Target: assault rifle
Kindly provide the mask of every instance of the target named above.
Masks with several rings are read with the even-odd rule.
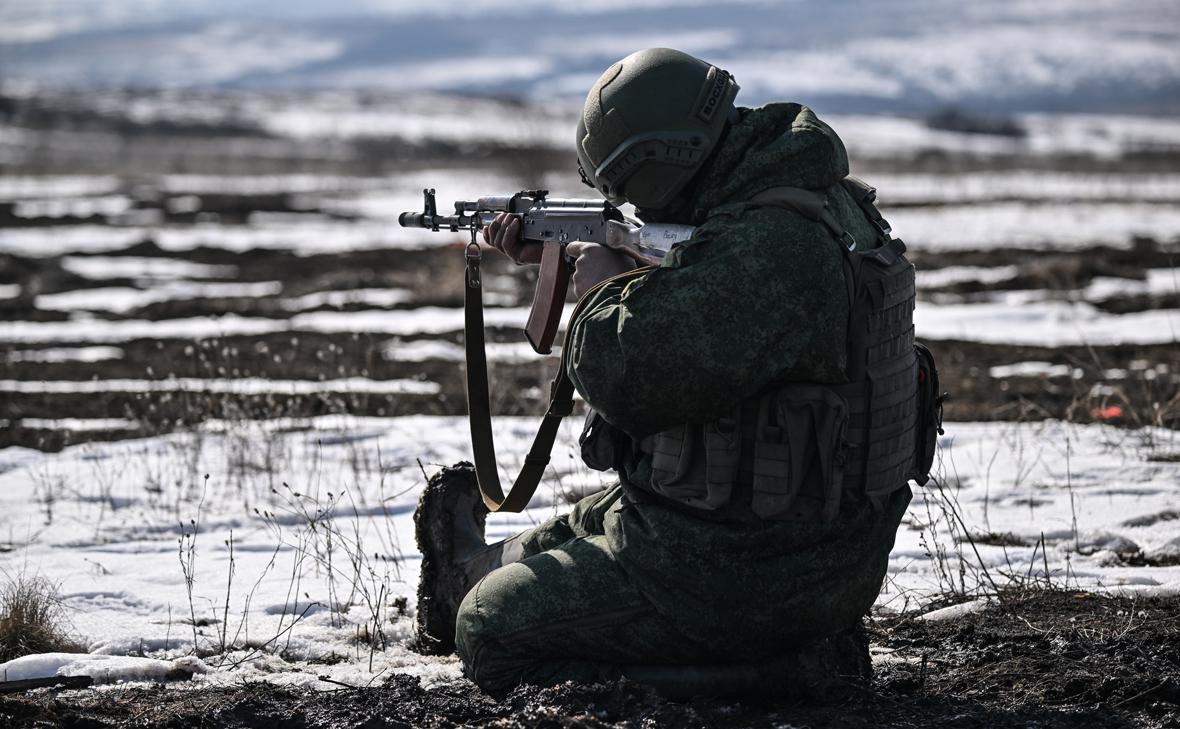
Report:
[[[551,199],[545,190],[522,191],[507,197],[484,197],[477,200],[456,202],[454,215],[438,215],[434,189],[426,189],[424,212],[400,214],[400,226],[452,231],[467,230],[471,236],[465,252],[464,329],[466,385],[473,456],[481,497],[491,511],[520,512],[526,507],[547,466],[561,420],[572,411],[574,389],[567,373],[569,347],[563,348],[561,363],[552,384],[549,406],[521,470],[505,496],[500,482],[493,438],[485,347],[480,264],[482,253],[476,236],[502,211],[520,216],[523,239],[543,243],[538,284],[526,327],[526,337],[536,352],[548,355],[557,330],[573,265],[565,250],[568,243],[579,241],[603,244],[636,260],[642,267],[610,280],[641,276],[676,244],[691,238],[693,227],[681,225],[638,225],[627,220],[617,208],[604,200]],[[584,296],[573,313],[575,318],[590,297]]]
[[[400,226],[452,231],[469,230],[472,238],[467,250],[469,287],[474,263],[474,275],[478,277],[479,246],[475,236],[501,212],[513,213],[521,217],[523,239],[544,244],[538,282],[525,333],[535,352],[549,354],[557,330],[574,262],[565,253],[566,244],[575,241],[599,243],[627,255],[642,265],[656,265],[673,246],[688,239],[694,229],[690,226],[669,224],[639,225],[627,220],[620,210],[605,200],[549,198],[547,190],[525,190],[509,196],[482,197],[475,201],[457,201],[453,215],[438,215],[434,189],[424,191],[425,204],[423,213],[405,212],[398,217]]]

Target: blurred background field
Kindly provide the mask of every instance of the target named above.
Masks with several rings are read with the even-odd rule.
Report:
[[[397,228],[397,213],[420,208],[423,187],[437,187],[441,202],[541,186],[565,197],[594,194],[578,182],[571,142],[582,95],[606,65],[639,47],[669,44],[735,72],[745,106],[790,99],[810,105],[844,137],[855,173],[879,188],[882,208],[919,269],[918,336],[936,348],[949,403],[941,488],[919,492],[896,551],[882,609],[900,609],[944,595],[971,596],[1007,580],[1164,591],[1180,588],[1180,442],[1180,41],[1180,7],[1172,2],[670,2],[340,2],[172,3],[149,0],[48,0],[0,5],[0,528],[5,569],[28,563],[59,581],[80,633],[102,652],[173,655],[194,650],[240,669],[276,653],[292,661],[336,661],[340,680],[376,669],[453,676],[454,664],[427,664],[405,651],[417,566],[408,520],[426,471],[464,456],[460,289],[462,236]],[[532,356],[520,333],[532,295],[532,273],[492,261],[488,317],[506,471],[521,459],[531,421],[516,417],[540,411],[555,359]],[[549,515],[602,480],[574,462],[571,430],[536,509],[492,524],[501,535]],[[191,541],[201,544],[198,579],[177,566],[183,564]]]

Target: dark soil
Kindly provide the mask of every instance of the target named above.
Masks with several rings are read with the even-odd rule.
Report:
[[[1041,592],[1007,596],[1003,604],[956,619],[934,622],[905,617],[878,620],[871,628],[875,651],[890,655],[879,664],[873,690],[809,703],[704,699],[682,702],[666,701],[640,685],[624,682],[588,686],[568,684],[548,689],[521,688],[499,703],[465,681],[426,690],[413,678],[397,675],[382,686],[318,692],[257,683],[212,689],[138,688],[110,691],[36,691],[0,698],[0,724],[15,727],[420,727],[722,727],[1180,727],[1180,598],[1129,599],[1068,592]]]
[[[0,346],[0,380],[77,380],[253,377],[306,380],[358,377],[380,380],[412,379],[438,383],[438,394],[375,395],[326,393],[297,397],[181,392],[170,395],[129,392],[85,393],[6,393],[0,405],[0,447],[19,445],[53,451],[83,441],[152,435],[214,418],[304,417],[332,413],[385,416],[415,413],[460,415],[466,412],[461,363],[453,359],[403,360],[398,357],[398,340],[433,339],[460,344],[460,330],[398,337],[367,333],[327,334],[295,329],[276,333],[203,339],[167,338],[120,341],[123,358],[94,362],[40,362],[6,358],[2,351],[39,348],[14,342]],[[1063,419],[1131,426],[1180,426],[1180,349],[1173,344],[1057,347],[942,341],[930,343],[938,359],[943,388],[953,393],[945,414],[950,421]],[[461,307],[462,245],[458,236],[454,247],[299,256],[287,251],[259,250],[236,252],[208,247],[169,255],[148,239],[114,255],[158,257],[233,268],[232,282],[282,279],[282,298],[329,290],[398,288],[410,291],[410,299],[388,310],[436,306]],[[950,265],[1015,265],[1023,273],[995,288],[1042,288],[1065,295],[1100,275],[1141,277],[1145,269],[1171,266],[1177,252],[1171,247],[1145,241],[1134,252],[1100,247],[1081,254],[1011,249],[943,255],[915,253],[916,264],[924,270]],[[96,311],[95,318],[158,320],[231,314],[283,320],[292,316],[280,297],[174,299],[122,313]],[[541,413],[555,361],[539,358],[493,365],[494,411],[499,414]],[[25,292],[51,293],[104,285],[135,285],[135,281],[89,281],[64,270],[60,259],[0,255],[0,283],[21,283]],[[489,257],[487,281],[502,306],[529,306],[534,285],[530,272]],[[22,426],[23,418],[126,418],[139,424],[134,430],[72,432]],[[0,301],[0,315],[15,320],[65,319],[69,313],[38,308],[32,295]],[[1041,361],[1069,367],[1068,375],[991,377],[990,368],[1022,361]],[[939,306],[938,297],[960,299],[981,295],[967,283],[924,292],[922,306]],[[218,213],[230,217],[262,203],[225,194],[217,200]],[[490,328],[488,341],[523,342],[522,332],[507,328]],[[1109,306],[1163,306],[1169,302],[1116,299]],[[364,305],[322,306],[318,310],[344,311]],[[51,346],[84,346],[87,342],[54,342]]]

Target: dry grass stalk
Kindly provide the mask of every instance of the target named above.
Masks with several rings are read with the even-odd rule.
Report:
[[[29,576],[23,573],[10,577],[0,589],[0,662],[35,653],[80,651],[81,647],[68,634],[64,626],[64,610],[58,592],[58,586],[45,577],[38,575]]]

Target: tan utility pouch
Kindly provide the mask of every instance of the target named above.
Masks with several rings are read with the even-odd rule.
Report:
[[[839,513],[846,447],[845,435],[849,411],[846,401],[831,389],[820,385],[794,383],[760,399],[754,446],[751,508],[756,515],[765,519],[821,520],[830,521]]]

